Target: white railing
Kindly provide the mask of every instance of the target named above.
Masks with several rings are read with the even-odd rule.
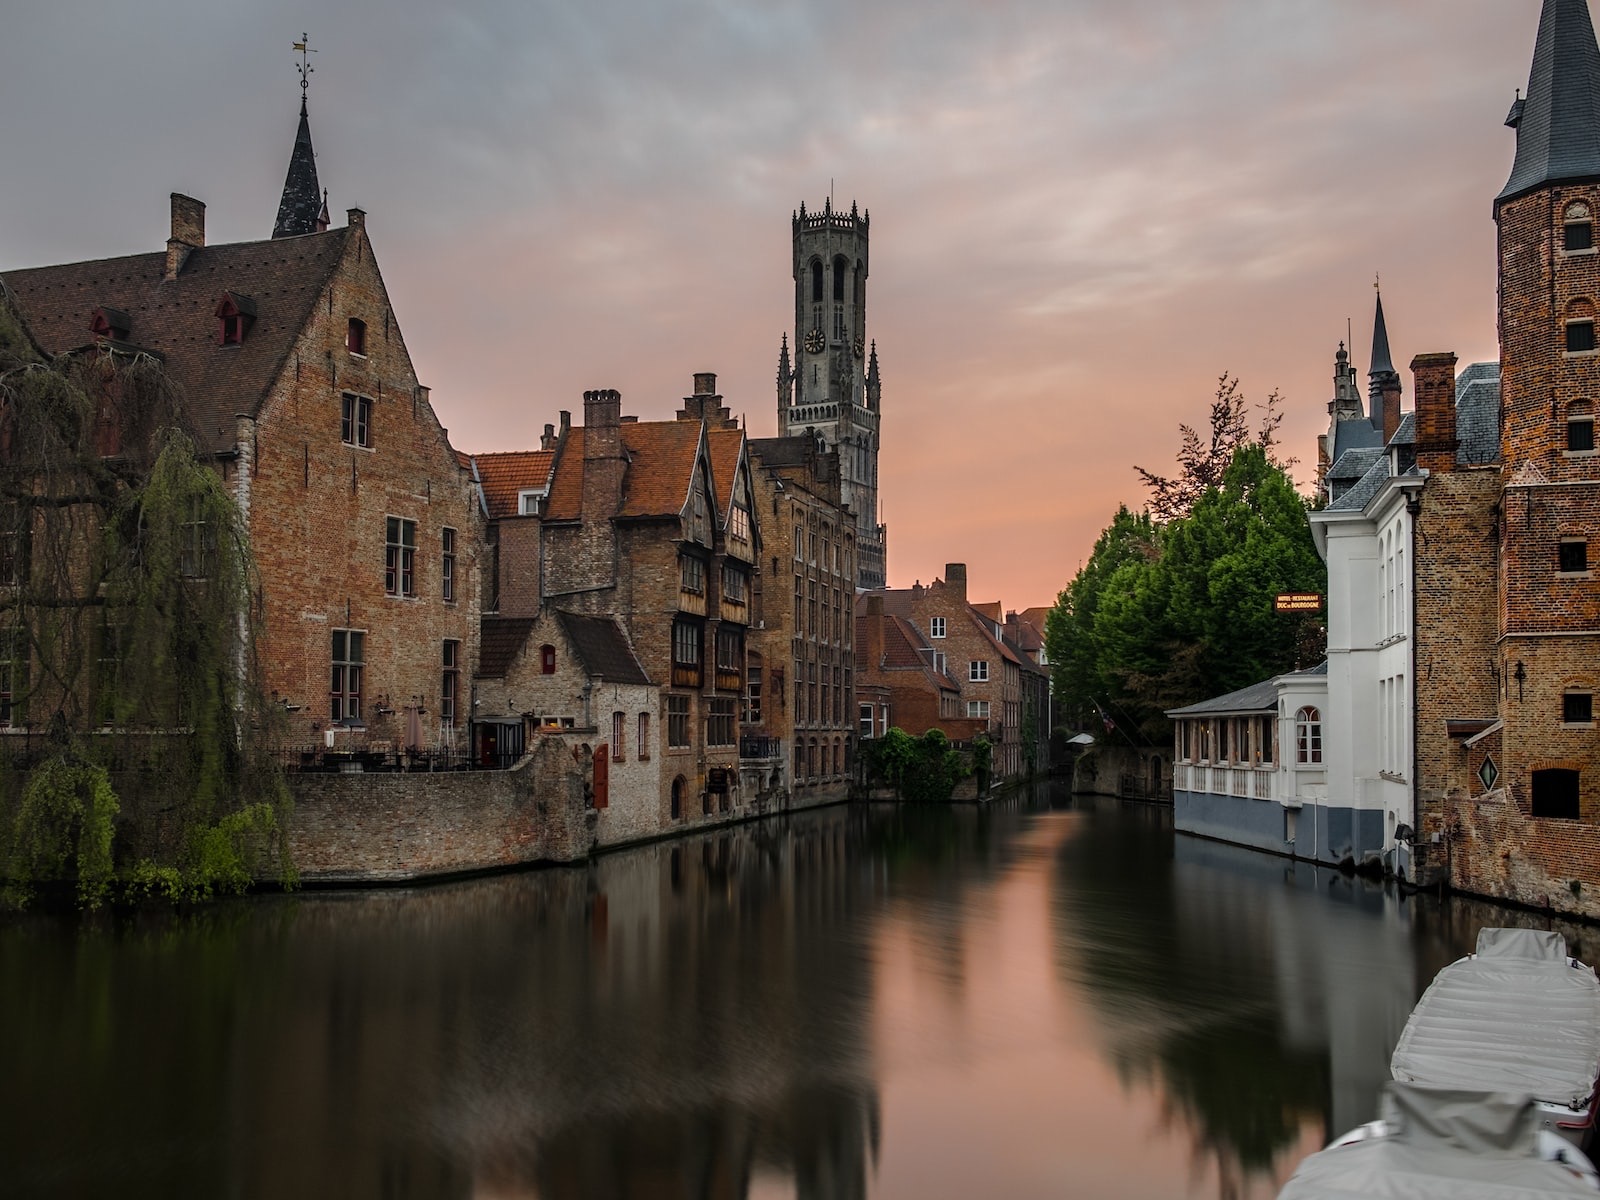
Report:
[[[1199,793],[1265,800],[1275,799],[1277,771],[1271,766],[1241,765],[1223,765],[1176,763],[1174,767],[1174,786],[1179,789]]]

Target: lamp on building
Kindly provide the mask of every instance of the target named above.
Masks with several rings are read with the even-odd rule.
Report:
[[[1519,702],[1523,702],[1523,686],[1527,677],[1527,673],[1523,661],[1518,660],[1513,671],[1513,677],[1516,681],[1518,685],[1518,694]]]

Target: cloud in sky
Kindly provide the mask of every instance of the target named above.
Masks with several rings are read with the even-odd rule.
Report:
[[[33,5],[10,15],[0,55],[8,169],[0,200],[0,269],[157,249],[165,240],[168,190],[206,199],[212,241],[255,239],[271,231],[299,100],[289,45],[304,28],[313,39],[312,130],[333,212],[363,206],[410,349],[457,446],[474,451],[525,447],[588,387],[615,386],[643,419],[668,417],[698,370],[709,370],[757,437],[774,432],[777,341],[794,321],[788,218],[800,202],[856,201],[873,212],[869,323],[885,372],[881,482],[894,584],[931,579],[950,561],[968,562],[975,591],[1018,608],[1054,599],[1120,501],[1143,502],[1131,464],[1166,467],[1182,421],[1201,421],[1218,373],[1238,373],[1251,396],[1284,392],[1290,449],[1309,465],[1326,415],[1334,350],[1353,317],[1356,361],[1365,370],[1374,273],[1381,270],[1397,364],[1420,352],[1453,348],[1465,362],[1495,356],[1492,198],[1508,173],[1514,141],[1500,122],[1527,73],[1539,6],[1531,0],[1341,0],[878,0],[721,0],[426,4],[411,0],[221,7],[184,0],[148,0],[131,21],[124,7]]]

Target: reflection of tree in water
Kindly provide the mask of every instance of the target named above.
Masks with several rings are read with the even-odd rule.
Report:
[[[1058,967],[1089,995],[1110,1036],[1106,1052],[1125,1082],[1157,1080],[1167,1113],[1192,1129],[1196,1156],[1214,1159],[1226,1195],[1238,1194],[1248,1174],[1269,1170],[1278,1156],[1296,1144],[1308,1118],[1322,1121],[1330,1086],[1326,1048],[1290,1046],[1279,1025],[1272,965],[1273,944],[1266,901],[1254,908],[1230,909],[1226,921],[1215,920],[1176,886],[1171,839],[1120,813],[1104,819],[1085,812],[1077,831],[1062,846],[1052,897]]]

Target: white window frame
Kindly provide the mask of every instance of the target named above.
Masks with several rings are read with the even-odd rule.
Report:
[[[944,639],[946,636],[946,618],[942,616],[935,616],[930,619],[930,637],[934,639]]]
[[[989,682],[989,662],[985,660],[971,660],[969,664],[969,682]]]

